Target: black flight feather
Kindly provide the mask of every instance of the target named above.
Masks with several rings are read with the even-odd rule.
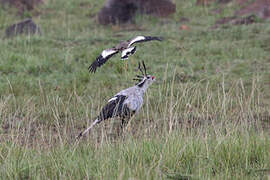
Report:
[[[118,95],[117,94],[116,99],[109,101],[102,109],[98,117],[99,120],[100,118],[100,121],[105,120],[109,118],[116,117],[116,116],[125,117],[129,115],[130,115],[130,111],[128,107],[127,106],[123,104],[127,97],[127,96],[122,95]]]
[[[101,53],[100,55],[99,55],[94,62],[90,65],[88,69],[89,71],[90,72],[95,73],[97,68],[98,67],[102,66],[107,60],[117,53],[119,52],[117,51],[109,55],[104,58]]]

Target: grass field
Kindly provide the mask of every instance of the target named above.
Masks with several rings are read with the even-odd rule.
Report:
[[[234,6],[229,3],[220,14],[212,14],[215,5],[206,7],[195,6],[195,0],[174,0],[177,6],[177,12],[168,19],[159,19],[149,16],[136,16],[136,25],[114,26],[99,26],[95,20],[95,15],[102,6],[101,2],[90,0],[49,0],[32,12],[26,12],[23,17],[34,16],[33,20],[42,28],[42,36],[23,36],[0,40],[0,179],[267,179],[270,175],[270,52],[270,21],[260,21],[247,26],[228,26],[215,29],[210,29],[217,19],[233,14]],[[156,82],[148,89],[142,109],[130,122],[121,137],[115,137],[118,119],[112,119],[98,125],[84,138],[77,144],[73,138],[92,121],[109,98],[119,91],[133,85],[132,79],[137,73],[137,62],[145,60],[149,73],[156,76]],[[164,41],[138,45],[137,52],[128,62],[128,70],[125,70],[125,62],[119,60],[119,56],[114,57],[94,74],[90,74],[87,69],[90,64],[103,49],[110,47],[121,41],[140,34],[164,37]],[[4,29],[20,18],[15,15],[15,9],[4,9],[0,8],[0,36],[4,37]],[[180,30],[180,17],[189,17],[188,30]]]

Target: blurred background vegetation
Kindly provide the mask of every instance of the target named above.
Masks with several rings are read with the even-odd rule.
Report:
[[[222,1],[173,0],[169,2],[168,14],[161,13],[161,8],[150,9],[152,3],[156,5],[158,1],[134,1],[55,0],[31,1],[13,0],[0,0],[0,144],[0,176],[6,179],[164,179],[254,179],[267,178],[270,168],[269,134],[270,112],[270,41],[269,1],[260,0],[246,1],[242,0]],[[149,73],[157,78],[156,82],[148,89],[143,106],[139,114],[132,118],[122,137],[115,137],[114,127],[117,126],[117,119],[112,119],[97,126],[79,143],[74,143],[74,137],[89,124],[109,98],[121,90],[134,85],[133,78],[137,73],[137,62],[145,60]],[[120,56],[114,56],[94,74],[88,73],[88,67],[103,49],[112,47],[119,42],[131,38],[138,35],[164,36],[164,42],[154,42],[138,45],[136,54],[127,61],[120,61]],[[130,19],[123,21],[116,14],[112,22],[103,22],[101,16],[113,16],[115,4],[125,7],[131,7]],[[31,18],[31,27],[40,29],[33,32],[27,28],[18,34],[18,23]],[[124,69],[127,62],[129,69]]]

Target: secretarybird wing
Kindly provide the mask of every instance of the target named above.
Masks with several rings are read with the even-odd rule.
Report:
[[[112,49],[105,49],[107,50],[103,50],[102,52],[96,59],[89,67],[88,70],[91,72],[95,73],[97,68],[98,67],[102,66],[105,62],[106,64],[106,61],[114,55],[118,53],[119,51],[120,50]]]
[[[115,96],[109,100],[107,104],[103,107],[99,115],[96,119],[87,129],[83,131],[78,135],[76,139],[78,139],[83,136],[95,125],[109,118],[115,117],[120,115],[120,116],[128,113],[129,111],[129,110],[125,104],[124,103],[124,102],[127,98],[127,96],[123,95],[117,95]]]
[[[121,115],[121,111],[123,108],[123,103],[127,97],[128,96],[121,95],[117,95],[115,96],[109,100],[107,104],[103,107],[99,115],[96,119],[87,129],[83,131],[78,135],[76,139],[78,139],[83,136],[95,125],[109,118],[114,117],[119,115],[119,110]]]
[[[128,47],[129,47],[135,43],[137,43],[149,41],[155,40],[162,41],[162,38],[158,37],[150,36],[136,36],[136,37],[130,40],[129,41]]]
[[[103,107],[99,115],[99,119],[102,120],[103,120],[117,116],[121,115],[123,111],[124,106],[124,102],[127,98],[127,96],[123,95],[117,95],[115,96],[109,100],[107,104]]]

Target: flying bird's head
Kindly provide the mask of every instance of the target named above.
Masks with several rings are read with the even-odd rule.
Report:
[[[144,88],[145,89],[155,81],[155,77],[151,75],[147,75],[146,68],[143,60],[142,63],[144,71],[143,71],[141,67],[141,63],[139,62],[138,68],[142,74],[143,75],[136,75],[136,78],[132,79],[139,82],[136,85],[141,88]]]

